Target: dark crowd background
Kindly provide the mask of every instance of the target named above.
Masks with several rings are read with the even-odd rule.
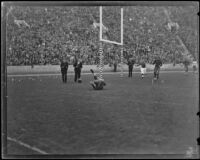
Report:
[[[63,57],[67,57],[69,64],[73,64],[74,58],[82,59],[83,64],[96,65],[99,63],[99,28],[94,25],[95,23],[99,23],[99,7],[25,7],[21,7],[13,6],[8,8],[7,21],[7,65],[45,65],[49,64],[54,65],[58,65],[63,58]],[[177,35],[180,37],[194,59],[197,60],[197,11],[197,6],[182,6],[178,7],[174,6],[168,7],[153,7],[128,6],[124,7],[124,40],[123,51],[124,61],[126,61],[130,58],[134,58],[136,61],[140,61],[141,58],[145,58],[148,63],[152,63],[156,55],[159,55],[162,59],[163,63],[181,63],[183,60],[183,49],[175,37]],[[120,42],[120,7],[116,6],[111,7],[103,7],[103,23],[107,30],[104,30],[103,35],[104,39]],[[112,64],[120,62],[121,46],[113,44],[103,43],[104,64]],[[167,16],[164,12],[165,8],[168,12],[171,20],[179,25],[179,29],[169,29]],[[24,24],[18,25],[14,20],[23,20],[30,26],[22,25]]]

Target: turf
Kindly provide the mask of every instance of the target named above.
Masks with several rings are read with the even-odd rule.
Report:
[[[190,146],[197,150],[196,139],[198,136],[198,118],[196,114],[198,110],[198,75],[179,73],[161,73],[160,78],[165,82],[154,83],[152,86],[152,74],[148,74],[143,80],[136,72],[131,79],[126,76],[122,77],[116,74],[114,75],[103,75],[107,84],[103,90],[97,91],[93,90],[89,83],[92,79],[92,75],[82,75],[83,83],[73,83],[73,76],[69,76],[67,84],[61,83],[61,76],[25,77],[9,77],[7,87],[8,94],[7,113],[7,136],[11,137],[38,148],[50,154],[173,154],[184,156]],[[36,153],[8,141],[7,153],[11,155],[16,154],[28,155]]]

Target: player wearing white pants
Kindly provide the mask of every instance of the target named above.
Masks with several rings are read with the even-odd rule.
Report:
[[[146,66],[144,69],[141,65],[140,71],[141,69],[141,75],[143,79],[144,77],[144,76],[146,73]]]
[[[141,72],[141,76],[143,80],[145,73],[146,75],[146,65],[144,60],[140,63],[141,69],[140,67]]]

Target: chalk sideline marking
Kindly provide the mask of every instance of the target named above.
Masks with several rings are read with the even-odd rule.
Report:
[[[58,73],[50,73],[52,74],[44,73],[41,73],[37,74],[15,74],[17,75],[13,74],[8,74],[7,77],[32,77],[47,76],[59,76],[62,74]],[[163,71],[161,72],[160,73],[160,74],[165,73],[175,73],[186,72],[184,71]],[[116,75],[121,73],[119,72],[115,72],[117,73],[113,72],[106,72],[102,74],[112,75]],[[81,73],[81,75],[89,75],[92,73]],[[71,76],[75,74],[73,73],[68,73],[67,75]],[[148,72],[145,74],[153,73],[153,71],[149,72]],[[133,74],[136,73],[142,73],[140,72],[136,71],[138,72],[133,72]],[[187,72],[191,72],[193,71],[189,71]],[[125,72],[123,73],[127,73],[129,72]]]
[[[33,147],[25,143],[13,138],[9,137],[7,137],[7,140],[13,141],[14,142],[29,149],[37,152],[41,154],[48,154],[48,153],[39,149],[35,147]]]

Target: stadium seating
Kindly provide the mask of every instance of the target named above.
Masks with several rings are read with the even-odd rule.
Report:
[[[73,58],[75,55],[83,60],[84,64],[95,65],[99,63],[99,56],[98,52],[99,48],[99,39],[98,27],[94,28],[93,23],[99,21],[99,16],[98,7],[15,7],[11,10],[12,14],[8,15],[7,35],[8,39],[7,62],[8,65],[29,65],[33,64],[42,65],[50,64],[55,65],[59,64],[63,56],[67,56],[71,65],[73,62]],[[174,54],[176,50],[176,61],[177,63],[181,62],[182,56],[182,51],[177,42],[173,45],[174,33],[168,32],[170,31],[166,29],[167,21],[162,9],[162,7],[140,7],[125,7],[124,12],[124,58],[126,59],[134,55],[138,60],[142,55],[147,55],[149,63],[153,62],[154,54],[158,53],[162,56],[164,63],[172,63],[174,60]],[[170,15],[172,20],[178,23],[180,27],[177,33],[181,38],[190,52],[196,60],[195,52],[197,47],[196,39],[197,35],[197,27],[194,15],[196,8],[193,6],[184,6],[182,7],[167,7],[171,14]],[[117,14],[107,14],[107,22],[105,18],[105,24],[108,29],[107,37],[113,39],[118,39],[120,36],[118,29],[119,15],[113,6],[109,11]],[[112,64],[115,60],[120,61],[120,46],[109,44],[104,44],[104,64]],[[19,20],[23,20],[24,24],[30,27],[16,25],[14,17]],[[161,48],[163,51],[159,52]]]

